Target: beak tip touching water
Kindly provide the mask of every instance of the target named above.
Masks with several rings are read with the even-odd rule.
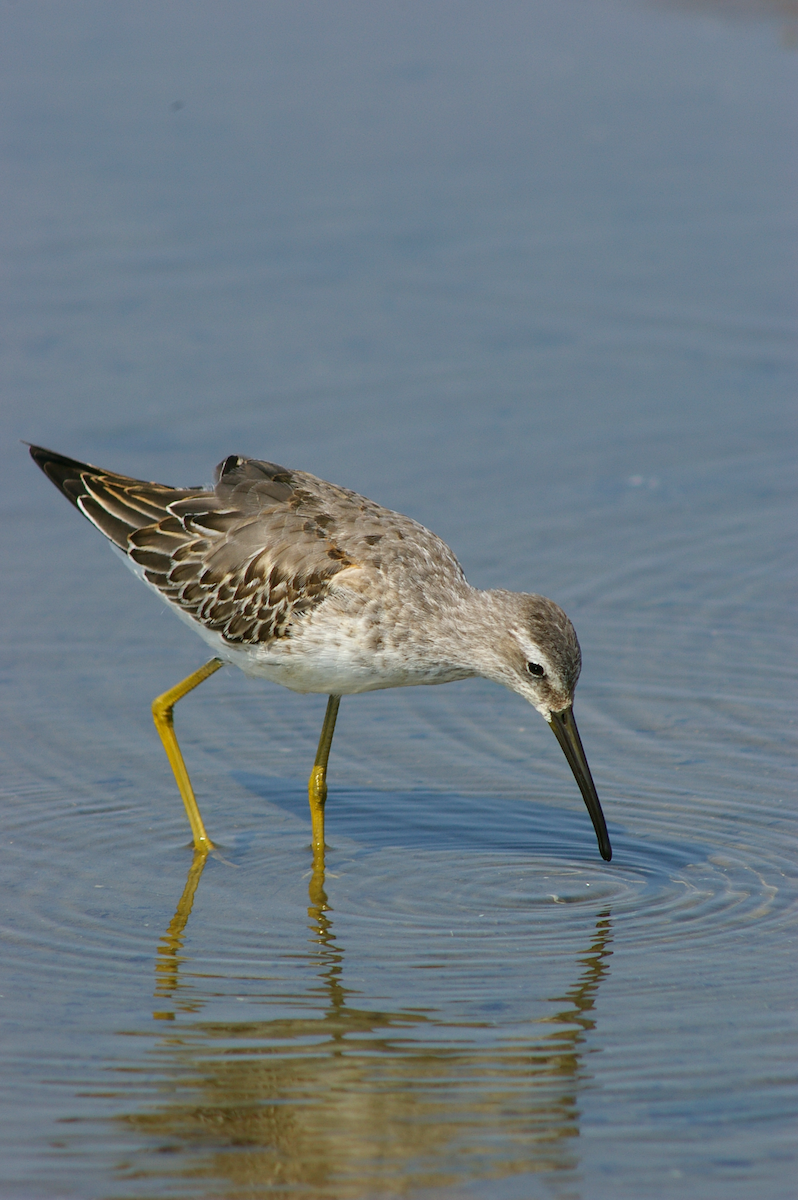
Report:
[[[573,715],[572,706],[558,712],[552,712],[548,721],[568,761],[581,792],[593,824],[602,858],[608,862],[612,859],[612,850],[605,820]]]

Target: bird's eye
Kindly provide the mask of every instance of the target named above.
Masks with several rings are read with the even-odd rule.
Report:
[[[544,667],[539,664],[531,662],[527,662],[527,670],[529,674],[537,677],[541,677],[545,675]]]

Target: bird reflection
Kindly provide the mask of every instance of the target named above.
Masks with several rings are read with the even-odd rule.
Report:
[[[157,1019],[181,1019],[157,1050],[158,1107],[122,1118],[137,1147],[120,1166],[121,1177],[191,1179],[198,1197],[203,1179],[212,1190],[222,1186],[226,1195],[321,1194],[334,1198],[403,1194],[412,1189],[463,1185],[472,1180],[555,1171],[563,1183],[578,1170],[580,1094],[588,1080],[585,1039],[595,1025],[595,1000],[611,956],[611,919],[608,911],[599,915],[589,947],[574,962],[574,981],[548,1017],[529,1022],[520,1036],[491,1038],[490,1025],[458,1024],[433,1011],[385,1011],[355,1007],[357,993],[343,984],[344,949],[336,937],[323,869],[316,869],[309,882],[309,954],[317,980],[303,995],[281,998],[295,1013],[278,1019],[215,1022],[196,1019],[203,1004],[195,978],[181,979],[184,934],[207,857],[196,853],[177,910],[159,946],[156,973]]]

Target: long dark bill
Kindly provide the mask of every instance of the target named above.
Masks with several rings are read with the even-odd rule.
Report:
[[[571,706],[559,712],[551,712],[550,724],[571,768],[586,805],[596,833],[600,853],[605,861],[611,861],[612,850],[603,813],[574,718]]]

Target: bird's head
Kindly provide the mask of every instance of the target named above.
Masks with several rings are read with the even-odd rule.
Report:
[[[574,627],[559,605],[542,596],[494,591],[493,596],[504,617],[504,630],[490,676],[525,698],[548,722],[566,756],[591,817],[602,857],[609,862],[612,853],[604,817],[573,714],[574,691],[581,671],[581,651]]]
[[[564,611],[552,601],[538,595],[519,595],[516,616],[510,623],[505,644],[507,675],[503,682],[533,705],[548,722],[553,714],[573,705],[574,692],[581,670],[581,651],[574,627]]]

